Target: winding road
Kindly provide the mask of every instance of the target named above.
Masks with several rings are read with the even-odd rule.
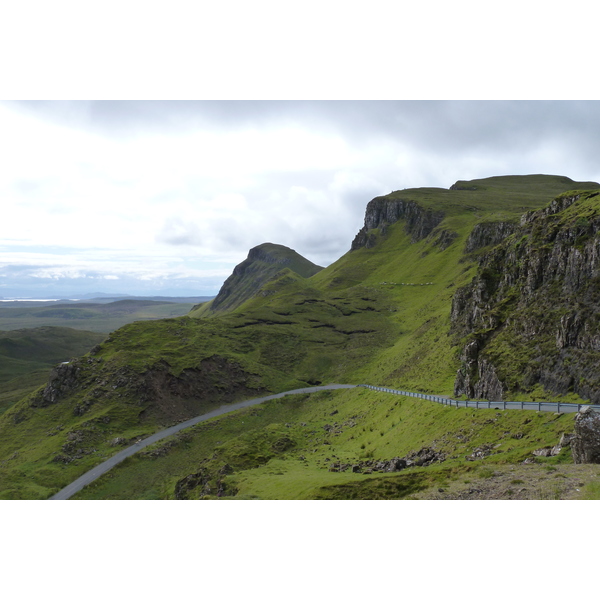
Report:
[[[158,432],[126,448],[84,474],[50,498],[50,500],[66,500],[131,455],[156,442],[203,421],[244,408],[256,405],[288,395],[310,393],[327,390],[346,389],[360,387],[372,390],[410,397],[420,398],[449,406],[482,409],[499,409],[506,410],[511,409],[556,412],[580,412],[583,406],[600,413],[600,405],[594,405],[551,402],[518,402],[475,400],[456,400],[448,397],[400,390],[364,384],[353,385],[347,384],[330,384],[324,386],[301,388],[263,397],[222,406],[208,413],[193,418]]]
[[[222,406],[208,413],[193,418],[158,432],[126,448],[95,467],[49,498],[51,500],[66,500],[121,462],[147,446],[174,434],[182,430],[212,418],[244,408],[260,404],[267,401],[294,394],[312,393],[327,390],[355,388],[357,385],[335,384],[324,385],[324,386],[301,388],[263,397]]]

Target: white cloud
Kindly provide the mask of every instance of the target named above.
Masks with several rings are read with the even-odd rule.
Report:
[[[449,187],[454,181],[501,174],[552,173],[585,180],[600,180],[600,170],[590,157],[600,128],[600,103],[292,103],[153,103],[61,104],[33,105],[33,109],[0,103],[0,197],[4,214],[0,222],[4,268],[38,268],[38,279],[81,281],[99,276],[106,284],[127,286],[133,281],[213,281],[214,291],[253,246],[267,241],[288,245],[319,264],[327,265],[346,251],[362,223],[365,206],[372,197],[407,187]]]

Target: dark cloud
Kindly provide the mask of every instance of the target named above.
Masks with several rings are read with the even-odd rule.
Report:
[[[385,140],[404,143],[439,154],[468,149],[496,153],[503,151],[523,151],[552,140],[578,145],[574,150],[590,150],[600,134],[600,102],[594,101],[386,101],[66,101],[31,101],[10,103],[18,108],[71,127],[91,129],[112,136],[158,133],[175,135],[200,129],[233,130],[250,127],[263,128],[293,125],[339,135],[355,144]]]
[[[248,127],[264,127],[270,124],[276,125],[285,122],[297,122],[299,115],[302,121],[304,112],[302,104],[290,101],[159,101],[145,100],[143,101],[29,101],[9,102],[13,107],[33,114],[45,120],[49,120],[70,127],[87,129],[113,136],[155,133],[168,134],[178,134],[203,129],[231,130]],[[315,110],[317,106],[312,106],[311,110]]]

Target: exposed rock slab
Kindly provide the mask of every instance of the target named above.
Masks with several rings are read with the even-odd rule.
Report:
[[[600,415],[592,410],[585,410],[586,406],[575,418],[575,434],[570,443],[574,464],[583,464],[587,463],[600,464]]]

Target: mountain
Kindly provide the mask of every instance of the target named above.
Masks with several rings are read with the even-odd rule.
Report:
[[[600,184],[544,174],[459,181],[449,188],[404,189],[368,202],[364,225],[339,261],[308,276],[273,257],[289,258],[292,251],[255,251],[235,271],[216,310],[195,309],[187,316],[125,325],[85,356],[56,368],[45,386],[26,397],[0,417],[0,498],[46,498],[125,444],[178,421],[207,412],[221,404],[320,383],[365,383],[451,396],[522,398],[528,394],[539,400],[588,402],[594,399],[596,370],[592,358],[598,334],[594,290],[596,250],[600,243],[595,217],[600,208]],[[574,415],[509,411],[453,409],[425,401],[358,388],[276,400],[200,425],[135,456],[77,496],[85,498],[400,498],[452,489],[455,497],[467,497],[501,479],[513,497],[547,497],[542,469],[550,467],[564,476],[565,495],[582,486],[568,486],[580,476],[568,452],[533,458],[532,451],[553,447],[574,429]],[[408,457],[417,466],[397,472],[390,468]],[[524,492],[512,489],[510,481],[525,480]],[[474,477],[480,484],[463,490]]]
[[[199,316],[214,313],[221,313],[234,310],[258,293],[266,283],[284,271],[288,271],[290,276],[298,276],[302,278],[308,278],[319,272],[323,268],[314,264],[293,250],[284,246],[270,243],[264,243],[250,250],[247,259],[235,267],[232,274],[224,283],[217,296],[200,312],[192,312],[192,316]]]

